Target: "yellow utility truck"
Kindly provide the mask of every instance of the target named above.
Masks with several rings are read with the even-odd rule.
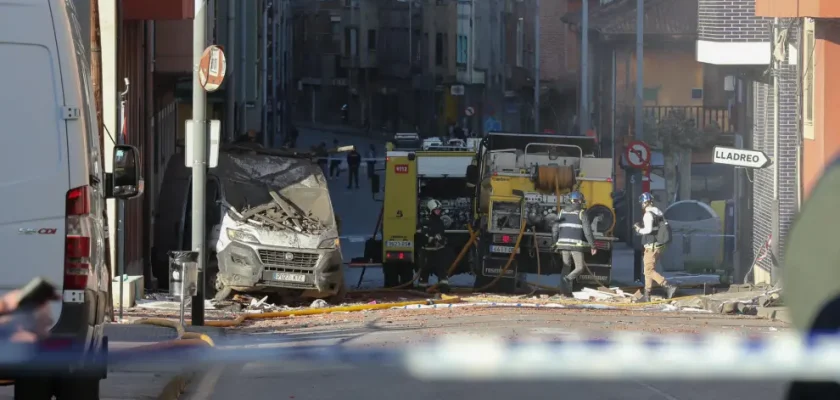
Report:
[[[469,238],[468,226],[474,216],[473,207],[474,189],[468,186],[466,171],[475,158],[480,139],[452,140],[445,141],[439,138],[420,139],[415,133],[400,133],[395,136],[394,149],[386,154],[384,201],[381,218],[382,236],[382,249],[381,258],[386,287],[408,285],[416,273],[420,263],[418,256],[420,248],[415,239],[415,233],[429,215],[426,205],[430,199],[437,199],[442,205],[442,219],[446,229],[448,246],[453,246],[453,259],[466,244]],[[463,270],[469,271],[469,262],[464,257]]]
[[[509,133],[491,133],[481,142],[474,161],[467,169],[468,180],[474,185],[475,194],[474,211],[479,222],[479,235],[477,243],[469,258],[476,277],[475,287],[487,291],[514,292],[522,274],[556,274],[564,271],[560,256],[552,253],[552,226],[558,215],[558,210],[567,204],[567,195],[576,189],[585,196],[585,212],[589,215],[595,237],[597,252],[594,256],[586,253],[587,270],[576,279],[576,285],[609,285],[611,278],[613,235],[615,215],[612,199],[612,158],[597,158],[598,147],[595,139],[587,137]]]

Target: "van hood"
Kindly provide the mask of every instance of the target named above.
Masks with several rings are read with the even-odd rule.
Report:
[[[236,240],[248,243],[274,247],[314,250],[319,248],[323,244],[333,241],[338,238],[338,232],[334,228],[321,231],[317,234],[300,233],[288,230],[273,230],[257,227],[248,223],[237,222],[228,215],[224,215],[216,245],[216,251],[220,252],[233,241],[232,237],[239,237]],[[230,233],[234,230],[238,233]]]

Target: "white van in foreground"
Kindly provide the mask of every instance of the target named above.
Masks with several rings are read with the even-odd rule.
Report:
[[[39,365],[2,372],[0,379],[14,379],[15,397],[29,399],[99,399],[99,382],[107,374],[102,362],[107,351],[107,341],[102,330],[112,303],[109,294],[110,278],[107,269],[105,199],[109,196],[127,199],[139,196],[142,191],[139,175],[137,148],[129,146],[115,146],[115,174],[104,174],[86,51],[77,20],[72,4],[63,0],[1,0],[0,5],[0,196],[3,200],[0,209],[0,294],[22,286],[39,275],[62,288],[63,301],[53,305],[54,324],[51,338],[43,345],[61,349],[80,348],[86,354],[71,365],[48,368]]]

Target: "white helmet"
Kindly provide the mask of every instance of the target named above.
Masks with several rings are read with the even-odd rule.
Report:
[[[442,204],[438,200],[434,199],[432,199],[427,202],[427,208],[431,211],[441,208]]]

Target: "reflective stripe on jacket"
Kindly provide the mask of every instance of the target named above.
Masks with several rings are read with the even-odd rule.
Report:
[[[561,221],[555,225],[558,230],[557,237],[555,245],[562,249],[574,249],[590,247],[584,231],[583,222],[583,211],[571,211],[561,210],[559,216]]]

